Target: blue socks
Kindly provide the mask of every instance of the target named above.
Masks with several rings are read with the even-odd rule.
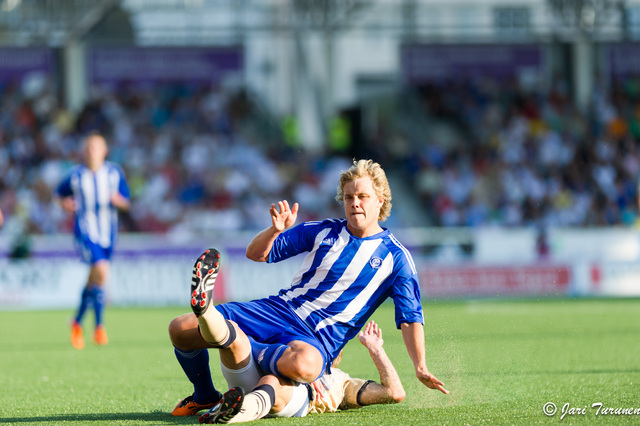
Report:
[[[89,287],[85,287],[81,295],[81,299],[78,311],[75,320],[78,324],[80,324],[88,306],[92,303],[92,297],[91,292]]]
[[[95,317],[95,321],[96,327],[102,325],[103,319],[103,314],[105,303],[105,291],[102,286],[95,286],[92,288]]]
[[[277,368],[277,362],[289,346],[282,344],[269,344],[259,343],[252,339],[251,341],[252,353],[254,360],[257,362],[264,372],[280,376],[280,374]]]
[[[197,349],[193,351],[183,351],[174,347],[174,352],[176,357],[187,377],[194,386],[193,400],[200,404],[205,404],[219,401],[222,397],[222,394],[216,390],[212,382],[209,364],[209,357],[207,349]]]
[[[81,299],[77,314],[75,318],[75,321],[80,324],[89,306],[92,305],[95,312],[95,320],[96,326],[103,324],[103,313],[106,302],[105,297],[105,291],[103,287],[95,284],[89,284],[84,289],[81,295]]]

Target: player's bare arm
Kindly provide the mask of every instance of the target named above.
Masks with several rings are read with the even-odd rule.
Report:
[[[382,331],[374,321],[370,321],[358,335],[360,342],[367,348],[372,359],[379,373],[380,379],[380,383],[370,382],[360,394],[358,403],[361,405],[383,404],[396,403],[403,401],[405,397],[405,392],[398,374],[386,353],[383,347]]]
[[[110,200],[112,205],[122,211],[128,211],[130,207],[130,200],[119,193],[118,192],[114,192],[111,196]]]
[[[274,241],[279,234],[286,229],[294,225],[297,218],[297,214],[299,206],[296,202],[291,208],[287,200],[277,202],[278,204],[272,204],[270,208],[270,213],[272,225],[259,233],[248,245],[246,251],[246,257],[257,262],[263,262],[267,260]]]
[[[435,389],[447,394],[450,392],[444,388],[443,383],[427,370],[425,359],[425,349],[424,332],[422,324],[418,323],[402,323],[401,330],[404,342],[410,357],[414,365],[417,377],[423,384],[431,389]]]

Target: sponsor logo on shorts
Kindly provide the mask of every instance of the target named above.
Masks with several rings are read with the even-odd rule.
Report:
[[[261,363],[263,360],[265,353],[267,349],[268,348],[264,348],[259,354],[257,359],[258,363]]]

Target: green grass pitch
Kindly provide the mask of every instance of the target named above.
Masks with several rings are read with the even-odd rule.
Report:
[[[425,302],[427,365],[452,393],[446,395],[427,389],[415,379],[412,365],[402,343],[401,334],[393,326],[393,306],[385,303],[373,317],[382,327],[387,352],[397,368],[407,392],[405,401],[397,405],[366,407],[360,410],[309,416],[302,419],[282,419],[260,420],[269,424],[323,425],[492,424],[547,424],[551,423],[584,424],[640,424],[640,415],[602,413],[606,409],[640,408],[640,299],[555,299],[547,300]],[[68,323],[71,311],[0,312],[0,424],[72,425],[156,425],[197,424],[197,417],[177,418],[168,414],[177,401],[191,393],[191,388],[174,357],[167,331],[169,320],[188,310],[179,308],[129,309],[109,307],[105,316],[110,342],[106,347],[95,347],[88,338],[85,350],[75,351],[68,342]],[[364,347],[354,340],[347,346],[341,367],[353,376],[378,380],[378,375]],[[211,365],[215,383],[225,391],[216,353],[211,351]],[[553,416],[544,415],[543,408],[548,401],[556,405],[557,413]],[[568,403],[573,412],[561,419],[563,406]],[[590,406],[595,403],[603,403],[600,413]]]

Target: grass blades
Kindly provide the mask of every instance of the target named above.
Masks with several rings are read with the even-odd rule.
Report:
[[[602,403],[603,408],[640,408],[640,299],[552,299],[548,300],[424,302],[427,366],[451,392],[448,396],[426,388],[415,379],[412,365],[393,320],[393,304],[384,304],[373,317],[382,327],[386,350],[399,372],[407,393],[406,401],[395,405],[367,407],[359,410],[309,416],[302,419],[270,419],[268,424],[324,425],[495,424],[540,424],[561,421],[564,407],[566,423],[640,424],[640,415],[597,414],[591,404]],[[170,412],[176,402],[193,391],[175,359],[167,331],[169,320],[189,310],[181,308],[109,308],[105,314],[110,343],[102,348],[91,342],[91,317],[85,321],[86,348],[81,351],[74,350],[68,342],[70,311],[0,312],[0,424],[79,425],[158,425],[197,424],[197,417],[171,417]],[[378,380],[377,372],[364,347],[356,339],[347,345],[341,368],[355,377]],[[214,382],[221,391],[226,390],[215,351],[211,351],[211,366]],[[558,412],[552,416],[543,414],[543,405],[554,403]]]

